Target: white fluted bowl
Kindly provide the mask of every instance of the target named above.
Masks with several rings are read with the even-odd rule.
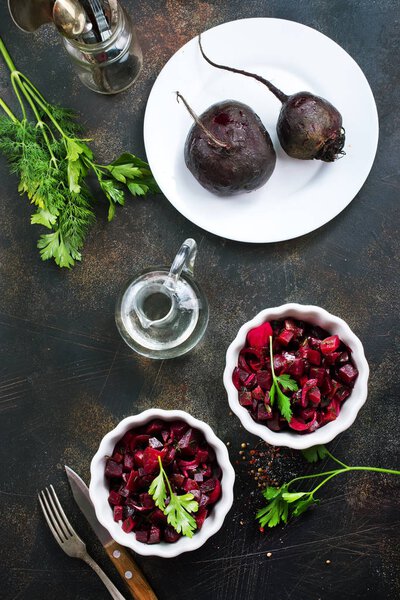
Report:
[[[233,488],[235,477],[235,473],[229,459],[229,455],[225,444],[215,435],[210,426],[187,413],[179,410],[164,410],[155,408],[145,411],[137,415],[128,417],[121,421],[116,428],[104,436],[97,451],[92,460],[90,468],[91,476],[89,491],[99,522],[107,529],[114,540],[143,556],[156,556],[166,558],[175,557],[184,552],[195,550],[201,546],[220,529],[233,503]],[[215,452],[217,462],[222,472],[222,477],[221,481],[222,493],[200,530],[194,534],[192,538],[182,537],[174,543],[162,542],[150,545],[137,541],[134,533],[125,533],[122,529],[121,524],[115,522],[113,518],[113,512],[108,502],[109,490],[108,482],[105,476],[105,469],[107,457],[112,455],[115,445],[128,430],[144,425],[154,419],[159,419],[167,422],[178,420],[186,422],[189,426],[202,432],[207,442]]]
[[[321,308],[316,306],[291,303],[277,307],[265,309],[241,327],[236,337],[230,345],[226,354],[226,364],[223,379],[231,410],[237,415],[245,429],[259,437],[269,444],[276,446],[284,446],[296,449],[304,449],[320,444],[325,444],[333,440],[337,435],[350,427],[367,398],[368,387],[369,367],[365,357],[363,346],[359,339],[351,330],[345,321]],[[237,364],[240,350],[245,346],[247,333],[253,328],[258,326],[267,321],[284,319],[290,317],[301,320],[321,327],[326,330],[332,335],[337,335],[352,351],[352,359],[359,373],[351,394],[342,405],[340,413],[336,420],[330,422],[311,433],[300,434],[295,431],[284,431],[276,432],[271,430],[265,425],[255,422],[246,408],[239,404],[238,392],[232,381],[232,373]]]

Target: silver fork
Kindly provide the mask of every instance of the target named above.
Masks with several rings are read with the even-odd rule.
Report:
[[[114,600],[125,600],[111,581],[94,560],[90,556],[87,552],[85,543],[79,537],[71,525],[62,508],[52,484],[50,488],[46,488],[39,493],[39,502],[48,525],[54,537],[60,546],[68,556],[81,559],[89,565],[101,579]]]

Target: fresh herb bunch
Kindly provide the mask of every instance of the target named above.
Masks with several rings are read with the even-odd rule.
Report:
[[[108,221],[114,217],[116,205],[124,205],[126,188],[134,196],[142,196],[149,192],[159,192],[158,187],[147,164],[130,153],[124,153],[113,163],[106,165],[98,164],[88,144],[89,140],[78,137],[80,129],[75,116],[71,111],[50,104],[27,77],[17,70],[3,42],[0,37],[0,52],[10,72],[11,83],[20,107],[23,118],[19,120],[1,97],[0,105],[5,114],[0,117],[0,151],[9,162],[11,171],[20,178],[18,189],[21,194],[26,193],[29,199],[37,208],[31,219],[31,223],[41,225],[49,229],[50,233],[41,235],[38,242],[41,257],[44,261],[53,258],[58,266],[69,268],[81,259],[81,251],[88,229],[95,219],[93,208],[95,200],[86,182],[89,172],[94,173],[109,204]],[[28,108],[36,122],[28,121]]]
[[[278,376],[275,374],[274,367],[274,361],[272,345],[273,345],[272,335],[271,334],[269,339],[270,347],[270,352],[271,372],[273,381],[269,393],[271,406],[273,406],[276,397],[278,406],[281,415],[286,419],[287,422],[291,422],[292,414],[290,398],[284,394],[280,387],[293,391],[298,391],[298,386],[295,380],[291,378],[289,374],[285,374]]]
[[[315,497],[316,492],[321,488],[330,480],[338,475],[355,471],[367,471],[400,475],[400,471],[389,469],[365,466],[349,466],[333,456],[324,445],[319,445],[302,451],[302,452],[307,461],[313,463],[323,458],[328,457],[340,466],[340,468],[319,473],[297,477],[280,487],[268,486],[263,492],[263,496],[267,501],[267,505],[258,511],[256,516],[262,529],[266,526],[273,527],[281,523],[286,523],[289,516],[297,517],[307,510],[310,506],[319,503],[319,499]],[[323,478],[321,482],[310,491],[306,492],[293,492],[289,490],[295,482],[303,481],[315,478]]]
[[[189,537],[193,537],[193,533],[197,528],[197,523],[190,513],[197,512],[199,507],[198,503],[194,498],[193,494],[189,493],[182,495],[177,495],[173,492],[167,475],[162,465],[161,458],[158,458],[160,469],[160,473],[152,482],[149,489],[149,494],[153,497],[155,504],[167,517],[168,522],[177,532]],[[169,497],[169,502],[166,504],[167,497]]]

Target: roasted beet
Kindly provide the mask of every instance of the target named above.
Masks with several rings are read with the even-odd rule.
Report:
[[[185,423],[180,421],[168,422],[153,420],[145,426],[129,432],[117,443],[112,456],[107,459],[105,473],[110,482],[109,503],[112,510],[114,520],[121,523],[122,529],[127,533],[134,532],[138,541],[149,544],[155,544],[161,541],[172,543],[177,541],[181,536],[167,522],[167,518],[163,511],[156,507],[153,498],[148,492],[151,483],[159,471],[158,457],[160,457],[173,491],[178,495],[191,493],[199,505],[199,510],[194,515],[198,530],[202,526],[213,505],[221,496],[221,470],[216,461],[214,452],[200,431],[191,428]]]
[[[260,119],[248,105],[232,100],[227,100],[214,104],[198,117],[189,106],[184,98],[178,93],[178,97],[182,100],[195,121],[186,139],[184,154],[186,166],[201,185],[210,192],[222,196],[230,196],[244,192],[249,192],[259,188],[267,182],[275,168],[276,156],[271,139]]]
[[[232,378],[238,393],[239,403],[248,410],[255,421],[263,424],[273,431],[292,429],[300,433],[311,432],[336,418],[339,414],[341,405],[349,396],[359,374],[351,358],[351,351],[340,339],[337,335],[331,335],[325,330],[295,319],[287,319],[263,324],[250,330],[246,338],[246,345],[239,353],[238,366],[234,370]],[[297,391],[290,391],[281,384],[282,390],[290,399],[293,416],[289,423],[281,416],[275,403],[271,407],[270,394],[272,379],[269,354],[269,340],[271,333],[273,337],[274,367],[276,375],[289,375],[296,383],[298,387]],[[256,344],[255,348],[248,344]]]
[[[325,99],[306,91],[302,91],[289,96],[285,94],[269,81],[258,75],[242,70],[215,63],[206,56],[201,45],[201,41],[199,36],[200,50],[205,60],[214,67],[254,78],[266,86],[277,98],[282,104],[277,125],[277,132],[280,143],[285,152],[291,157],[299,159],[317,159],[327,162],[332,162],[344,153],[345,134],[342,124],[342,117],[338,110]]]

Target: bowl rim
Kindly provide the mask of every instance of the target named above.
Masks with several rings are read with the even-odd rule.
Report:
[[[95,511],[98,520],[107,530],[115,541],[144,556],[156,556],[164,558],[173,558],[184,552],[193,551],[201,546],[222,527],[225,518],[233,503],[233,489],[235,478],[235,472],[231,464],[226,446],[216,435],[208,424],[197,419],[185,411],[179,410],[168,410],[152,408],[135,415],[126,417],[112,430],[103,437],[97,451],[91,460],[90,471],[91,478],[89,488],[89,492]],[[112,512],[107,500],[109,492],[104,473],[106,459],[112,452],[116,443],[129,429],[143,425],[154,419],[159,419],[168,421],[181,420],[186,422],[192,427],[200,430],[215,451],[217,461],[222,471],[222,493],[211,514],[206,520],[202,528],[192,538],[183,537],[173,544],[163,542],[152,545],[147,545],[136,540],[135,536],[122,530],[120,523],[114,522]]]
[[[246,430],[256,435],[269,444],[276,446],[283,446],[301,450],[320,444],[325,444],[329,442],[352,425],[356,418],[359,411],[366,401],[368,392],[368,386],[369,368],[361,341],[353,332],[344,320],[315,305],[304,305],[296,303],[288,303],[279,306],[263,309],[253,318],[242,325],[235,338],[228,347],[226,354],[226,364],[223,376],[223,381],[228,397],[229,406],[239,419]],[[264,425],[255,422],[246,408],[240,405],[238,399],[238,393],[232,381],[233,370],[237,365],[238,352],[244,347],[248,331],[268,320],[281,318],[289,316],[312,322],[323,327],[333,334],[338,334],[342,341],[352,349],[352,358],[357,367],[359,374],[351,395],[344,404],[338,418],[311,433],[301,435],[292,431],[274,432]]]

